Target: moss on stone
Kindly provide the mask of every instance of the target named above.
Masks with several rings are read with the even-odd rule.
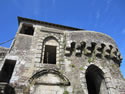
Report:
[[[74,68],[75,68],[75,65],[74,64],[70,64],[71,67]]]
[[[63,93],[64,94],[69,94],[69,92],[65,90]]]
[[[82,67],[78,68],[81,70],[84,70],[84,68]]]

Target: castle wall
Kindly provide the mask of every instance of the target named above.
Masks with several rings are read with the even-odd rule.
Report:
[[[92,94],[91,91],[95,92],[97,94],[124,94],[125,92],[124,84],[125,82],[120,72],[120,66],[122,58],[116,44],[112,38],[104,34],[90,31],[80,30],[72,30],[64,29],[37,24],[30,23],[26,22],[21,22],[19,26],[18,31],[13,42],[11,47],[8,53],[4,59],[17,61],[16,62],[9,84],[15,89],[15,94],[49,94]],[[45,49],[46,45],[49,46],[56,46],[56,64],[52,64],[48,62],[46,64],[44,61],[45,53]],[[33,28],[29,30],[35,30],[31,33],[27,33],[22,31],[24,25],[31,27]],[[96,89],[92,91],[91,85]],[[46,59],[50,59],[47,56]]]
[[[119,68],[121,60],[122,59],[120,55],[117,47],[115,43],[111,38],[106,35],[100,33],[87,31],[83,32],[84,31],[81,31],[77,32],[71,32],[67,33],[66,40],[66,48],[65,52],[66,56],[65,59],[66,61],[64,62],[68,62],[70,63],[66,66],[71,66],[71,68],[66,68],[70,70],[69,71],[73,72],[72,76],[73,74],[77,75],[75,77],[71,77],[71,79],[76,77],[80,77],[78,78],[80,82],[80,86],[81,86],[83,91],[87,93],[84,94],[87,94],[88,91],[86,85],[87,87],[86,76],[86,70],[90,67],[88,66],[94,65],[96,66],[103,71],[104,75],[104,77],[107,89],[108,89],[108,94],[116,94],[121,90],[120,87],[125,83],[122,84],[123,80],[123,78],[121,74],[119,74],[120,70]],[[79,86],[78,82],[74,84],[79,87]],[[72,44],[76,44],[75,45],[73,48]],[[122,85],[118,84],[116,83],[121,83]],[[123,91],[123,86],[122,89]],[[69,73],[68,75],[70,75]],[[103,94],[102,92],[101,94]],[[73,81],[74,83],[74,80]]]

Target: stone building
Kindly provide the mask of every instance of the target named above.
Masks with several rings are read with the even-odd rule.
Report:
[[[125,94],[125,81],[122,76],[120,71],[120,67],[122,59],[120,53],[116,44],[112,38],[104,34],[92,31],[89,31],[71,27],[40,21],[19,17],[18,18],[19,27],[14,39],[10,48],[6,48],[0,47],[0,94]]]

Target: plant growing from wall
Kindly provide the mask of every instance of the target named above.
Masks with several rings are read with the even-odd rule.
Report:
[[[84,50],[84,54],[87,54],[87,50],[85,48]]]
[[[60,62],[64,62],[64,58],[60,58],[59,61]]]
[[[63,44],[63,48],[65,49],[66,45],[66,34],[64,32]]]
[[[59,70],[59,72],[63,74],[65,72],[63,70]]]
[[[92,58],[88,58],[88,61],[89,63],[94,62],[95,58],[94,55]]]
[[[65,90],[63,93],[64,94],[69,94],[69,92]]]
[[[110,65],[114,68],[115,68],[115,64]]]
[[[82,67],[78,68],[81,70],[84,70],[84,68]]]
[[[70,65],[73,69],[75,66],[74,64],[70,64]]]
[[[91,58],[88,58],[88,62],[91,63],[92,62]]]
[[[35,79],[31,81],[29,85],[28,83],[28,86],[24,89],[23,94],[29,94],[30,88],[32,86],[35,84]]]

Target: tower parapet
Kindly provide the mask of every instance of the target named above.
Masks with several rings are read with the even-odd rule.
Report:
[[[116,44],[112,38],[102,33],[91,31],[74,31],[72,32],[67,32],[66,40],[67,42],[66,41],[65,54],[68,55],[72,55],[70,54],[74,51],[76,54],[76,56],[83,55],[89,56],[93,58],[96,57],[105,59],[112,60],[119,65],[120,65],[122,58],[121,54],[120,53]],[[74,49],[72,46],[74,43]]]

